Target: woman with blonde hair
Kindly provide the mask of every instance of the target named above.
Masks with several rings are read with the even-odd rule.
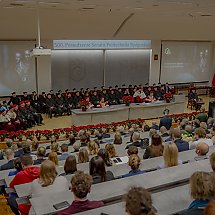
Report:
[[[137,154],[132,154],[131,156],[130,154],[129,161],[128,163],[131,168],[131,171],[128,171],[130,172],[122,176],[123,178],[126,177],[127,177],[140,174],[144,173],[144,171],[139,169],[140,163],[141,165],[140,158]]]
[[[118,132],[116,132],[114,136],[114,144],[122,144],[122,138],[120,133]]]
[[[193,173],[191,177],[190,178],[190,194],[193,200],[189,206],[188,209],[180,213],[180,215],[191,214],[195,215],[202,214],[203,214],[203,210],[208,204],[211,199],[214,199],[215,194],[214,183],[215,185],[214,177],[213,175],[207,172],[198,171],[194,173]]]
[[[48,160],[52,161],[55,165],[58,165],[58,160],[57,153],[55,152],[50,152],[48,158]]]
[[[40,175],[39,179],[35,179],[31,184],[31,187],[32,197],[43,195],[51,193],[55,193],[69,190],[69,183],[68,185],[67,179],[62,176],[57,177],[57,173],[56,168],[54,163],[49,160],[45,160],[41,165],[40,171]]]
[[[183,161],[178,160],[178,149],[175,143],[169,142],[167,142],[166,144],[165,142],[163,154],[164,162],[157,167],[160,169],[170,167],[176,166],[183,163],[181,162]]]
[[[89,162],[89,156],[88,152],[86,148],[82,148],[82,150],[81,148],[78,154],[78,163],[85,163]]]
[[[89,154],[92,155],[97,155],[99,149],[98,144],[94,141],[90,141],[88,145]]]
[[[110,158],[112,158],[116,157],[116,152],[115,148],[113,144],[108,143],[108,144],[105,145],[105,148],[108,153]]]

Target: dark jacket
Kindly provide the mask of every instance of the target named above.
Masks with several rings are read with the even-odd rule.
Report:
[[[92,175],[93,180],[93,184],[101,183],[102,181],[101,180],[101,176],[97,174],[93,174],[95,175]],[[114,176],[112,172],[111,171],[107,171],[106,174],[106,181],[109,181],[114,179]]]
[[[15,152],[14,157],[21,157],[24,153],[23,149],[22,148],[20,149],[19,150]]]
[[[131,146],[142,147],[142,143],[138,141],[137,142],[133,142],[132,144],[127,145],[125,149],[127,149]]]
[[[172,118],[168,117],[169,116],[164,116],[164,117],[160,119],[159,129],[160,128],[163,126],[166,127],[167,130],[169,130],[172,125]]]
[[[177,147],[179,152],[189,150],[189,143],[181,139],[177,139],[173,142],[175,143]]]
[[[0,167],[0,171],[4,170],[13,169],[14,167],[13,160],[9,160],[9,161],[1,166]]]

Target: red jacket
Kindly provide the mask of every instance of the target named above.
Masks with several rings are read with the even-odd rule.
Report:
[[[35,179],[39,178],[40,174],[40,168],[35,166],[31,166],[33,167],[29,167],[17,173],[13,180],[12,180],[10,184],[10,188],[14,188],[15,184],[16,185],[27,183],[29,183],[31,182]],[[20,211],[22,215],[28,214],[29,211],[31,206],[29,205],[21,205],[20,203],[19,207],[19,211]]]

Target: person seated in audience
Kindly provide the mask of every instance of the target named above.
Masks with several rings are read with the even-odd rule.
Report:
[[[197,161],[199,160],[203,160],[208,158],[207,155],[207,154],[209,151],[209,146],[207,144],[203,142],[199,142],[196,146],[196,150],[195,151],[197,155],[197,156],[193,159]]]
[[[74,150],[74,152],[79,152],[81,145],[81,143],[77,141],[78,142],[76,142],[72,145]]]
[[[155,86],[154,89],[154,95],[157,101],[158,100],[160,101],[163,100],[163,95],[158,88],[158,87]]]
[[[80,138],[81,147],[83,147],[87,146],[87,144],[89,141],[89,137],[85,134],[86,135],[81,135]]]
[[[8,104],[12,104],[10,103],[14,104],[18,104],[17,105],[21,102],[20,101],[19,97],[17,97],[16,92],[12,92],[11,94],[13,95],[11,96],[9,101]]]
[[[213,200],[211,201],[210,201],[206,208],[204,210],[204,215],[215,215],[215,201]]]
[[[215,122],[215,119],[210,117],[209,117],[207,121],[207,129],[212,129],[213,126]]]
[[[181,132],[179,128],[176,128],[172,130],[172,135],[173,141],[176,145],[178,149],[178,152],[189,150],[189,143],[183,140],[181,134]]]
[[[92,175],[93,180],[93,184],[101,183],[102,182],[109,181],[114,179],[114,176],[112,172],[110,171],[106,171],[105,167],[105,163],[103,159],[99,156],[92,157],[89,163],[89,168],[91,177]]]
[[[66,160],[69,155],[68,150],[68,145],[65,143],[64,142],[61,146],[61,149],[62,153],[59,157],[58,159],[59,161],[64,160]]]
[[[114,136],[114,142],[113,143],[118,145],[122,144],[122,137],[120,133],[121,132],[116,132]]]
[[[46,161],[46,148],[42,146],[40,146],[39,148],[38,146],[36,157],[37,155],[37,159],[35,160],[34,161],[34,165],[36,165],[41,164],[45,159]]]
[[[154,96],[154,92],[152,91],[150,91],[150,93],[145,99],[145,103],[151,103],[157,101],[156,97]]]
[[[2,128],[5,128],[3,129],[9,132],[11,131],[15,131],[17,130],[11,119],[9,115],[8,115],[6,110],[0,110],[0,124]]]
[[[175,143],[169,142],[170,143],[165,143],[164,145],[164,149],[163,154],[164,162],[159,165],[158,168],[159,169],[160,169],[176,166],[180,164],[182,164],[182,160],[181,162],[178,158],[178,149]]]
[[[97,155],[99,149],[98,144],[94,141],[90,141],[88,145],[89,155]]]
[[[40,174],[40,167],[34,166],[33,165],[33,160],[31,156],[29,155],[22,155],[20,159],[21,159],[21,162],[23,170],[22,170],[16,174],[16,175],[10,183],[9,187],[14,189],[15,186],[21,184],[32,182],[35,179],[39,178]],[[15,196],[10,196],[8,200],[8,202],[12,210],[16,215],[19,214],[18,210],[23,214],[28,214],[29,208],[30,210],[30,205],[24,205],[20,204],[18,208],[18,206],[16,200],[17,197]]]
[[[207,127],[207,123],[205,122],[200,122],[200,128],[204,129],[207,135],[208,134],[210,133],[210,132]]]
[[[75,135],[70,135],[68,141],[69,139],[69,143],[68,146],[72,146],[76,141],[75,137],[73,136]]]
[[[160,119],[159,128],[163,127],[162,126],[166,127],[167,131],[168,130],[171,128],[172,124],[172,119],[173,118],[169,117],[169,111],[170,110],[166,109],[164,111],[164,116]]]
[[[113,144],[109,143],[105,145],[105,149],[108,153],[109,154],[109,158],[113,158],[116,157],[116,150]]]
[[[152,135],[151,141],[151,145],[147,147],[143,156],[143,159],[145,159],[161,156],[163,155],[164,146],[162,144],[163,140],[162,142],[162,138],[159,134],[156,134]]]
[[[150,129],[160,130],[159,129],[159,127],[156,122],[152,122],[152,125]]]
[[[12,139],[8,139],[7,137],[6,142],[6,144],[8,148],[11,148],[13,144],[13,140]]]
[[[99,149],[98,154],[97,155],[101,157],[104,161],[106,166],[112,166],[112,163],[110,159],[109,154],[106,149],[102,148],[104,149]]]
[[[94,140],[98,146],[99,147],[101,146],[99,145],[105,143],[102,141],[103,137],[103,134],[101,133],[99,133],[95,136],[98,137]]]
[[[61,155],[62,153],[59,152],[59,145],[56,141],[55,139],[55,142],[52,143],[50,148],[51,150],[51,152],[55,152],[57,155]],[[48,153],[47,156],[49,155]]]
[[[89,175],[83,172],[79,171],[78,170],[72,178],[71,183],[71,192],[72,190],[74,196],[74,200],[71,205],[67,208],[57,213],[57,215],[68,215],[85,211],[93,209],[100,207],[101,207],[105,204],[101,201],[92,201],[87,199],[88,192],[89,193],[90,193],[92,182],[92,177]]]
[[[66,113],[67,113],[67,109],[64,99],[61,95],[61,93],[57,93],[57,95],[55,99],[55,105],[57,109],[57,111],[61,116]]]
[[[145,173],[144,172],[144,171],[139,169],[140,164],[141,164],[139,156],[135,154],[133,154],[129,156],[129,161],[128,163],[131,168],[131,172],[130,170],[129,173],[122,175],[123,178],[136,175],[141,174]]]
[[[204,122],[207,123],[208,117],[209,116],[205,113],[205,109],[203,106],[200,110],[200,112],[197,116],[196,114],[196,120],[197,118],[200,122]]]
[[[24,168],[22,168],[21,159],[19,158],[15,158],[13,162],[14,166],[14,168],[17,170],[13,170],[8,173],[8,176],[14,176]]]
[[[60,174],[62,176],[74,174],[77,170],[77,166],[76,157],[73,155],[69,155],[66,160],[64,166],[64,173]]]
[[[40,143],[36,140],[34,140],[33,142],[32,140],[31,149],[32,153],[36,153],[34,152],[37,151],[39,144]]]
[[[114,105],[119,104],[117,102],[117,98],[113,89],[111,89],[109,94],[108,92],[109,100],[109,105]]]
[[[126,146],[126,150],[127,149],[131,146],[141,147],[142,145],[142,143],[140,141],[140,134],[138,132],[134,132],[132,136],[132,143]]]
[[[165,137],[169,137],[169,134],[165,126],[161,126],[163,127],[160,127],[160,130],[161,136],[165,138]]]
[[[150,126],[149,125],[144,123],[143,126],[143,132],[149,132],[150,130]]]
[[[198,172],[193,173],[191,177],[190,178],[190,193],[192,198],[194,199],[190,204],[187,210],[181,212],[179,215],[203,215],[204,209],[205,208],[206,208],[209,203],[210,200],[214,198],[215,192],[214,184],[215,184],[214,178],[210,173],[197,171]]]
[[[23,146],[22,142],[18,142],[17,144],[18,150],[14,153],[14,157],[19,157],[23,155],[24,154],[22,146]]]
[[[5,154],[7,161],[8,162],[0,166],[0,171],[11,169],[15,168],[14,167],[14,151],[13,153],[12,149],[8,148],[10,149],[7,149],[5,150]]]
[[[199,142],[205,142],[208,146],[212,146],[213,144],[212,140],[208,138],[206,138],[206,133],[204,129],[200,128],[196,128],[194,134],[194,141],[192,141],[189,143],[189,147],[190,149],[194,149]]]
[[[182,132],[182,139],[185,141],[189,142],[193,140],[193,127],[189,124],[185,126],[185,130],[183,131]]]
[[[147,190],[142,187],[132,187],[128,192],[125,199],[126,205],[125,204],[126,211],[128,214],[129,215],[155,215],[157,211],[153,206],[152,203],[152,199],[151,195]]]
[[[56,165],[55,167],[54,163],[48,160],[46,160],[41,164],[40,171],[40,177],[34,180],[31,184],[31,196],[34,197],[50,194],[51,193],[56,194],[59,192],[65,191],[69,190],[69,186],[68,182],[66,178],[62,176],[57,176]]]
[[[55,152],[50,152],[48,156],[48,160],[52,161],[57,167],[58,164],[58,160],[57,153]]]
[[[88,152],[86,148],[82,148],[82,150],[81,148],[78,154],[78,163],[85,163],[89,162],[89,156]]]
[[[99,103],[100,99],[99,101],[99,95],[98,97],[97,91],[94,91],[90,99],[91,103],[93,104],[95,108],[98,107]]]
[[[138,154],[138,148],[135,146],[130,146],[127,151],[127,155],[129,156],[133,154],[139,155]]]
[[[56,107],[56,103],[54,99],[50,93],[47,94],[46,103],[45,105],[47,109],[47,112],[50,118],[52,118],[53,113],[55,117],[56,116],[58,112],[57,108]]]
[[[141,89],[143,88],[141,88],[137,89],[138,90],[134,93],[133,97],[135,102],[138,103],[143,103],[145,100],[146,96],[143,90]]]
[[[109,107],[108,101],[105,101],[104,97],[101,97],[99,102],[97,106],[99,108]]]

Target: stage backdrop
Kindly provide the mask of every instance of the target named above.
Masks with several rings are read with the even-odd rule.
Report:
[[[145,50],[53,50],[51,58],[52,60],[51,66],[52,76],[52,88],[56,91],[60,89],[71,89],[75,88],[80,89],[81,87],[86,88],[92,88],[95,86],[99,87],[103,85],[107,86],[112,86],[126,84],[136,84],[145,83],[149,81],[150,64],[151,49],[147,49]]]
[[[211,59],[210,60],[211,56],[212,42],[187,42],[167,41],[163,41],[162,44],[162,52],[161,67],[160,82],[163,83],[167,82],[172,83],[181,83],[198,82],[209,81],[209,67]]]
[[[18,94],[22,94],[24,90],[30,93],[34,90],[36,90],[36,86],[35,63],[35,58],[30,57],[30,50],[35,47],[35,42],[31,41],[0,41],[0,96],[10,95],[12,91],[16,91]]]

